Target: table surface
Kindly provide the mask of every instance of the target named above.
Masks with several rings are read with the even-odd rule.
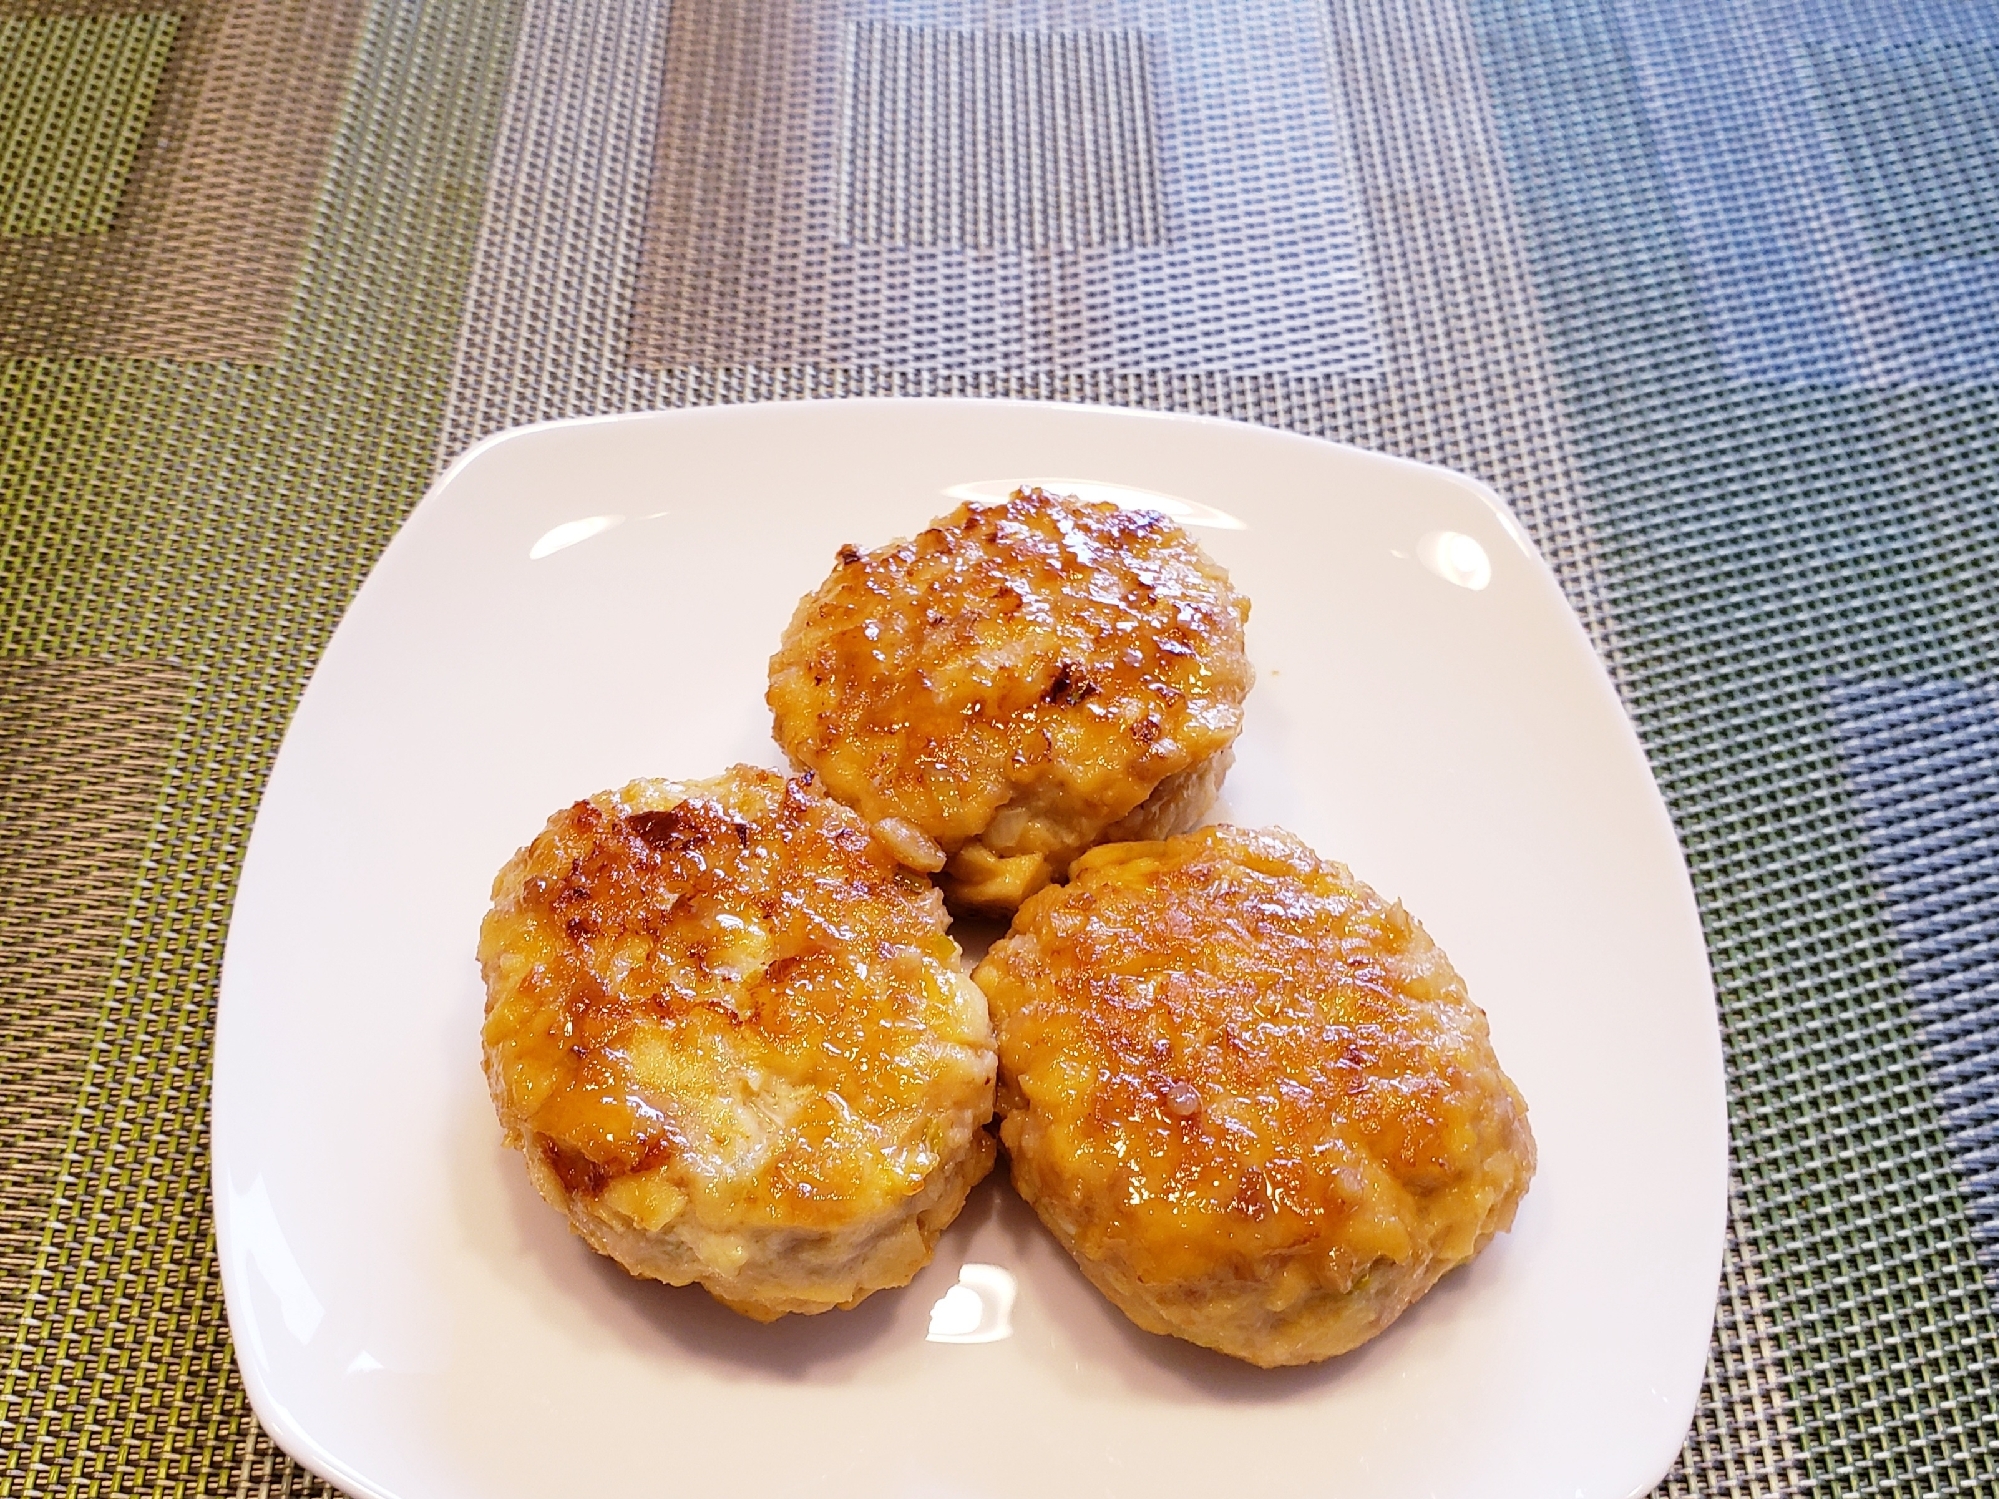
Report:
[[[217,970],[244,843],[288,714],[348,598],[438,468],[484,433],[543,417],[699,403],[857,394],[1024,396],[1204,412],[1355,442],[1471,471],[1506,495],[1556,572],[1627,700],[1685,844],[1710,944],[1728,1056],[1734,1169],[1728,1250],[1705,1392],[1668,1494],[1990,1494],[1999,1483],[1999,126],[1999,10],[1937,0],[1548,0],[1009,0],[526,1],[168,0],[140,14],[97,0],[0,0],[0,973],[0,1494],[319,1491],[258,1429],[233,1368],[212,1238],[205,1132]]]

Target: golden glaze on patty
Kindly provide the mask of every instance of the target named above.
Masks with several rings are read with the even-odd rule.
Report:
[[[478,948],[488,993],[483,1039],[488,1083],[509,1142],[523,1149],[535,1185],[589,1242],[636,1273],[682,1285],[698,1280],[733,1307],[759,1318],[853,1304],[875,1289],[907,1283],[992,1162],[993,1043],[983,996],[961,976],[941,900],[925,879],[901,866],[855,814],[805,783],[740,765],[712,782],[640,781],[567,807],[499,872]]]
[[[989,997],[1000,1037],[1002,1133],[1018,1188],[1097,1285],[1138,1324],[1268,1366],[1316,1361],[1364,1342],[1511,1221],[1536,1161],[1524,1102],[1493,1057],[1484,1016],[1443,954],[1410,916],[1286,833],[1215,827],[1162,842],[1099,846],[1076,862],[1070,883],[1030,899],[973,976]]]
[[[802,601],[771,664],[768,696],[778,741],[795,763],[818,772],[829,792],[858,809],[914,867],[942,871],[953,904],[1009,911],[1103,836],[1162,836],[1196,822],[1217,789],[1253,678],[1242,636],[1249,605],[1185,532],[1162,516],[1028,490],[1001,504],[964,505],[915,537],[865,554],[846,546],[826,583]]]

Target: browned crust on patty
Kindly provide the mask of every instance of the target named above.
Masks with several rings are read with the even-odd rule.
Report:
[[[854,813],[804,782],[741,766],[710,782],[643,781],[565,807],[498,875],[479,947],[488,993],[483,1039],[487,1078],[507,1138],[528,1153],[531,1179],[591,1242],[636,1272],[679,1283],[699,1280],[739,1309],[778,1312],[841,1305],[913,1275],[991,1157],[992,1039],[982,997],[961,977],[941,901],[926,879],[901,866]]]
[[[1010,910],[1171,779],[1201,767],[1234,741],[1253,676],[1243,645],[1248,603],[1185,532],[1161,515],[1024,489],[1002,504],[964,505],[911,539],[867,552],[843,547],[831,576],[801,603],[771,664],[768,697],[780,746],[872,823],[893,819],[932,840],[945,859],[945,888],[956,903]]]
[[[1485,1018],[1442,952],[1410,916],[1287,834],[1214,827],[1162,842],[1104,845],[1077,861],[1070,884],[1032,898],[974,976],[991,1001],[1000,1036],[1002,1137],[1012,1157],[1015,1184],[1097,1284],[1139,1324],[1263,1364],[1308,1362],[1347,1349],[1380,1331],[1439,1276],[1509,1225],[1535,1165],[1524,1102],[1493,1056]]]

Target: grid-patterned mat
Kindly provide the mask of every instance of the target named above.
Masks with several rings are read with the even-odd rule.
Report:
[[[10,979],[0,1111],[0,1494],[316,1491],[256,1430],[230,1365],[211,1238],[203,1135],[216,965],[243,840],[285,719],[342,606],[438,463],[487,430],[549,415],[792,395],[971,393],[1104,401],[1224,414],[1386,448],[1477,472],[1509,496],[1561,578],[1631,704],[1687,846],[1713,953],[1728,1049],[1738,1185],[1708,1385],[1672,1494],[1984,1493],[1999,1486],[1999,1273],[1992,1270],[1994,657],[1999,655],[1999,206],[1990,185],[1996,13],[1946,2],[1305,0],[1199,6],[1179,0],[522,1],[516,6],[347,0],[0,0],[0,958]]]

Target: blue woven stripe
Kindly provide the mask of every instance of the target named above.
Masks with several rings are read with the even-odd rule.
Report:
[[[1999,689],[1944,681],[1848,681],[1829,688],[1829,707],[1843,747],[1849,783],[1866,833],[1870,859],[1898,942],[1950,1144],[1962,1170],[1968,1204],[1984,1263],[1999,1268]]]
[[[1613,0],[1664,173],[1700,286],[1707,320],[1729,374],[1745,381],[1869,386],[1988,380],[1999,374],[1999,164],[1999,6],[1951,0],[1692,0],[1672,5]]]

